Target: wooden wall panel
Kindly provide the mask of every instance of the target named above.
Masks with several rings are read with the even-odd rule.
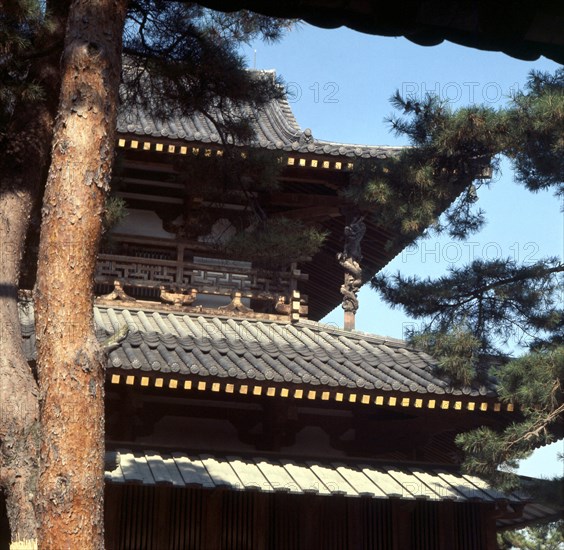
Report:
[[[266,535],[266,548],[270,549],[275,548],[281,548],[289,550],[300,550],[299,530],[300,518],[302,513],[301,506],[297,504],[295,496],[284,494],[271,495],[267,504],[266,524],[264,528]]]
[[[481,509],[483,506],[476,503],[468,503],[463,506],[454,507],[455,524],[457,525],[456,534],[456,538],[457,548],[461,550],[486,550],[489,548],[488,543],[488,538],[489,532],[486,524],[483,520]]]
[[[220,548],[224,550],[254,550],[257,546],[257,539],[260,526],[254,525],[254,511],[256,503],[255,493],[249,492],[225,491],[223,495],[222,503],[221,526],[221,535]]]
[[[344,498],[336,497],[318,497],[320,506],[318,517],[312,519],[312,523],[315,540],[319,540],[321,549],[332,550],[345,550],[349,548],[348,542],[347,504]]]
[[[496,535],[487,525],[490,514],[481,503],[436,502],[393,499],[351,498],[336,496],[296,495],[222,490],[178,489],[159,487],[132,486],[109,487],[106,494],[107,550],[477,550],[492,550]]]
[[[451,550],[457,548],[456,543],[457,538],[456,533],[457,529],[455,520],[454,511],[456,504],[450,501],[437,503],[439,527],[438,532],[438,549],[443,550]]]
[[[439,532],[438,503],[431,503],[423,502],[414,507],[411,517],[411,550],[434,550],[439,548]],[[447,528],[443,523],[441,526],[442,529]],[[452,526],[447,527],[452,529]]]

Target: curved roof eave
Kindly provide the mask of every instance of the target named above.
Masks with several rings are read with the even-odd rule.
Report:
[[[287,99],[283,97],[270,101],[259,109],[254,108],[235,106],[229,116],[249,120],[253,126],[255,137],[248,143],[234,144],[292,153],[355,158],[385,158],[397,154],[403,147],[391,146],[348,144],[315,138],[309,128],[302,130],[296,120]],[[206,143],[222,145],[223,141],[218,130],[210,119],[197,112],[184,114],[172,112],[164,119],[159,119],[138,105],[132,105],[128,107],[122,107],[118,115],[118,133],[157,139],[179,140],[188,143]],[[223,115],[218,112],[217,116],[220,121]],[[227,142],[233,145],[233,140],[228,138]]]
[[[203,0],[202,4],[213,9],[228,11],[247,9],[270,16],[300,19],[320,28],[334,28],[345,26],[362,33],[394,37],[402,36],[419,45],[428,46],[438,45],[446,40],[461,45],[483,50],[502,52],[514,58],[531,61],[543,56],[564,64],[564,3],[550,0],[529,1],[516,3],[512,0],[492,0],[488,2],[476,2],[472,0],[411,0],[400,9],[395,4],[378,0],[361,0],[353,2],[333,2],[329,0],[291,0],[283,2],[267,2],[263,0]]]

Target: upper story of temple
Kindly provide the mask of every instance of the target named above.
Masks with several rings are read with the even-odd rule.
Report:
[[[96,275],[98,302],[143,300],[143,306],[214,314],[219,307],[222,314],[275,320],[307,318],[317,321],[342,302],[345,313],[345,326],[353,329],[358,289],[409,243],[398,225],[379,223],[377,217],[358,207],[346,194],[360,162],[381,162],[399,153],[399,147],[345,144],[317,139],[310,129],[303,130],[296,121],[286,97],[278,97],[260,108],[233,108],[228,117],[249,121],[253,136],[242,144],[221,132],[225,112],[215,112],[212,117],[197,112],[190,115],[173,114],[160,121],[138,106],[120,112],[118,123],[118,153],[114,171],[113,194],[123,199],[128,214],[113,228],[100,253]],[[324,238],[311,253],[311,247],[304,252],[289,228],[297,226]],[[274,244],[256,238],[258,226],[266,219],[278,233]]]

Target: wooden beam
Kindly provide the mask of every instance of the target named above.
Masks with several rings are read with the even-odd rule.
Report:
[[[230,265],[217,265],[201,263],[185,262],[179,262],[176,260],[171,260],[152,258],[147,258],[136,256],[129,256],[121,254],[105,254],[103,253],[98,255],[98,261],[103,260],[119,262],[123,264],[150,266],[181,267],[191,270],[227,273],[233,273],[240,275],[257,276],[259,281],[266,280],[266,277],[259,277],[263,272],[259,268],[245,267],[237,267]],[[282,271],[271,271],[267,274],[275,275],[282,279],[288,280],[294,278],[298,280],[307,281],[309,277],[309,274],[298,272],[290,273]],[[152,286],[137,283],[133,280],[121,279],[122,283],[133,286]],[[198,292],[206,292],[203,288]],[[97,282],[105,282],[101,280]]]
[[[152,179],[138,178],[123,176],[116,177],[122,182],[127,184],[142,185],[160,188],[174,189],[177,190],[182,191],[186,188],[184,184],[163,181],[156,179]]]
[[[316,206],[314,207],[303,208],[278,212],[272,216],[275,217],[283,217],[291,219],[301,219],[324,218],[332,218],[341,216],[339,208],[335,207]]]
[[[161,203],[172,204],[176,204],[183,205],[184,201],[182,198],[168,197],[160,195],[146,194],[123,192],[117,192],[116,195],[122,198],[127,199],[134,200],[147,201],[153,203],[157,202]]]
[[[301,177],[283,176],[278,179],[282,182],[311,184],[320,185],[334,190],[338,190],[341,186],[335,183],[323,179],[309,178]],[[327,176],[326,172],[324,176]]]
[[[294,193],[272,192],[266,195],[266,199],[271,203],[280,206],[296,206],[302,208],[311,206],[328,207],[341,207],[343,203],[343,198],[335,195],[326,195],[303,193]]]
[[[123,168],[128,168],[135,169],[152,172],[162,172],[172,174],[178,174],[179,172],[172,166],[170,162],[164,162],[166,160],[163,156],[163,162],[152,162],[142,161],[123,158],[121,161]]]

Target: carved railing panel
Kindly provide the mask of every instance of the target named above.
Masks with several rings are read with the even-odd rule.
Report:
[[[243,274],[219,272],[215,270],[209,270],[201,269],[192,271],[191,276],[184,275],[184,280],[190,279],[189,285],[203,287],[228,289],[237,290],[242,292],[253,289],[253,280],[247,275]]]
[[[97,279],[118,279],[126,281],[130,283],[136,282],[141,283],[143,282],[150,283],[146,286],[153,286],[161,284],[172,284],[176,283],[177,265],[153,265],[149,260],[141,261],[138,257],[116,256],[108,255],[104,254],[99,256],[96,274]]]
[[[128,293],[139,299],[159,300],[175,306],[198,307],[197,295],[225,296],[230,298],[238,311],[252,311],[240,303],[241,298],[272,303],[264,311],[289,314],[289,303],[299,280],[307,280],[307,275],[303,274],[292,265],[288,271],[271,271],[252,267],[251,263],[201,256],[202,248],[192,251],[185,243],[174,244],[168,241],[162,249],[150,242],[145,248],[138,237],[133,237],[130,244],[124,236],[115,248],[119,253],[99,253],[96,274],[96,282],[105,295],[102,299],[128,299]],[[305,297],[301,301],[302,316],[308,312]],[[113,292],[105,293],[113,287]]]
[[[255,268],[237,269],[232,266],[221,267],[216,265],[210,266],[188,262],[180,262],[131,256],[99,254],[95,279],[100,282],[105,282],[115,279],[119,279],[135,286],[142,286],[153,287],[164,284],[172,287],[199,288],[219,289],[222,293],[229,290],[274,292],[283,291],[288,292],[291,279],[306,280],[307,275],[299,273],[267,271]]]
[[[307,280],[308,276],[300,272],[293,263],[287,271],[275,271],[252,267],[250,262],[221,258],[219,251],[204,243],[154,238],[150,239],[131,235],[114,235],[112,249],[99,254],[96,272],[96,282],[100,301],[121,300],[125,301],[146,300],[160,302],[162,307],[213,314],[213,307],[219,307],[223,314],[242,314],[253,318],[257,316],[284,317],[294,321],[307,315],[307,297],[300,298],[297,291],[298,281]],[[203,298],[207,295],[229,297],[230,305],[210,306],[215,302]]]

